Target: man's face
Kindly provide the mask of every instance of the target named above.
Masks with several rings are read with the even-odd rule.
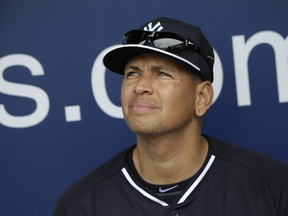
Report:
[[[154,136],[176,132],[182,130],[187,130],[191,129],[195,115],[196,93],[198,83],[202,83],[182,64],[169,57],[159,54],[141,54],[131,59],[127,63],[125,69],[121,92],[121,98],[124,117],[128,125],[132,131],[139,135]]]

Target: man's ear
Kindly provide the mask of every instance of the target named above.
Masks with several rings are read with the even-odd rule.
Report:
[[[205,115],[205,114],[208,110],[212,104],[214,95],[214,91],[211,82],[207,81],[201,82],[203,83],[198,84],[196,91],[197,92],[196,101],[195,112],[196,116],[200,117]]]

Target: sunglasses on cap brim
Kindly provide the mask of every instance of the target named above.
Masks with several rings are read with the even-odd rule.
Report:
[[[123,45],[130,44],[134,44],[145,45],[157,48],[166,51],[171,52],[175,51],[188,49],[192,51],[196,52],[205,59],[209,66],[210,64],[209,60],[210,61],[206,55],[202,52],[201,51],[197,45],[192,41],[190,39],[178,34],[170,32],[164,32],[160,31],[158,32],[154,32],[142,30],[132,30],[127,32],[124,36],[123,42],[122,43]]]
[[[177,34],[169,32],[155,32],[139,30],[131,30],[124,35],[123,44],[136,44],[143,45],[152,46],[156,48],[168,51],[171,50],[175,50],[188,48],[192,48],[196,50],[196,48],[195,43],[190,40],[189,39]]]

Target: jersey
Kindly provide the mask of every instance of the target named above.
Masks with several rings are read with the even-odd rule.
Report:
[[[169,216],[167,215],[197,216],[288,216],[288,167],[280,162],[212,137],[206,136],[209,144],[209,156],[196,176],[176,198],[174,202],[168,203],[162,200],[138,180],[133,173],[127,162],[127,156],[135,146],[130,147],[119,153],[111,159],[71,186],[65,191],[57,203],[52,216],[113,216],[118,215],[145,216]]]

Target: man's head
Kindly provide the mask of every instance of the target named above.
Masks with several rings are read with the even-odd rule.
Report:
[[[209,108],[212,103],[213,97],[213,89],[211,83],[213,80],[213,69],[214,57],[212,48],[202,33],[199,28],[177,21],[166,18],[159,18],[147,24],[140,30],[134,30],[130,31],[125,35],[124,44],[115,48],[108,52],[104,58],[104,65],[114,72],[119,73],[124,75],[121,92],[121,100],[124,117],[129,127],[137,134],[154,136],[175,131],[189,131],[195,130],[199,133],[201,126],[201,119]]]
[[[109,51],[105,56],[103,60],[105,66],[110,70],[117,73],[123,74],[125,66],[129,59],[142,53],[161,53],[181,61],[186,64],[202,77],[203,80],[208,80],[213,83],[213,74],[214,56],[213,49],[203,34],[200,28],[195,26],[172,19],[164,17],[160,17],[147,23],[140,28],[129,31],[124,35],[123,45],[118,46]]]
[[[178,131],[190,131],[194,129],[199,130],[202,118],[211,105],[213,98],[213,89],[210,81],[204,81],[185,64],[178,60],[166,55],[155,53],[143,53],[131,58],[127,63],[124,70],[124,76],[121,91],[121,100],[124,117],[128,125],[132,131],[139,135],[152,136],[161,135]]]

